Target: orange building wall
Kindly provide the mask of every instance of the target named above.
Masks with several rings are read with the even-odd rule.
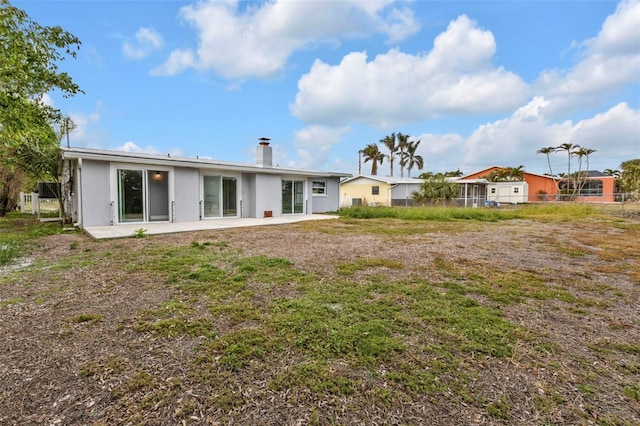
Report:
[[[545,199],[551,200],[555,199],[555,196],[558,192],[556,185],[552,178],[529,174],[530,173],[525,173],[525,180],[529,185],[529,201],[545,201]],[[540,197],[539,191],[543,190],[547,194],[546,197]]]
[[[524,179],[528,185],[528,201],[533,202],[540,201],[544,201],[546,197],[540,198],[538,193],[541,189],[547,194],[546,199],[550,201],[555,200],[555,195],[557,195],[558,191],[553,179],[549,177],[525,172]],[[595,180],[602,180],[603,184],[603,196],[577,197],[575,201],[586,202],[611,202],[615,201],[615,178],[607,176],[588,178]],[[493,171],[500,169],[496,166],[485,169],[470,175],[465,175],[464,179],[479,179],[484,177]]]

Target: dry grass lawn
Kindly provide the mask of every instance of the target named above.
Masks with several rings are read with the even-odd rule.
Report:
[[[340,424],[472,425],[477,424],[559,425],[640,425],[640,224],[637,218],[594,217],[577,220],[514,220],[488,223],[473,221],[449,222],[345,219],[96,242],[79,232],[40,237],[29,256],[2,270],[0,277],[0,424],[110,425],[115,424],[249,424],[272,425]]]

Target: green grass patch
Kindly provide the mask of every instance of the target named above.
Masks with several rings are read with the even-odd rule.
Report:
[[[640,384],[635,383],[637,384],[634,384],[628,385],[624,387],[623,392],[624,396],[632,400],[639,401],[640,401]]]
[[[103,378],[121,373],[125,370],[127,363],[125,359],[110,354],[108,357],[92,361],[85,362],[78,368],[77,375],[83,378],[87,377],[100,376]]]
[[[587,204],[559,203],[548,205],[535,205],[531,204],[514,206],[508,206],[504,208],[475,208],[431,206],[425,207],[372,207],[360,206],[340,209],[337,213],[343,218],[362,219],[378,219],[383,218],[392,219],[434,221],[469,221],[492,222],[515,219],[530,219],[542,221],[556,221],[563,222],[592,217],[600,217],[604,214],[595,207]]]
[[[362,258],[350,263],[341,263],[336,265],[338,272],[342,275],[352,275],[358,271],[374,268],[385,268],[397,270],[399,269],[403,269],[403,264],[397,261],[381,258]]]
[[[199,316],[194,308],[190,307],[187,303],[177,300],[173,300],[156,309],[150,309],[141,311],[133,327],[137,332],[147,332],[169,338],[173,338],[184,335],[191,337],[196,337],[203,336],[211,339],[217,335],[211,318]]]
[[[413,207],[409,208],[399,207],[363,207],[361,206],[338,210],[338,214],[344,218],[365,219],[390,218],[406,220],[452,221],[459,220],[470,220],[496,222],[494,221],[513,219],[521,216],[514,210],[484,209],[472,209],[457,207]]]
[[[282,391],[290,389],[308,389],[315,393],[322,395],[338,395],[342,396],[351,395],[357,392],[360,384],[360,380],[352,379],[332,370],[326,363],[317,361],[296,365],[289,371],[277,375],[268,386],[273,391]]]
[[[27,256],[31,247],[35,244],[37,239],[44,236],[56,234],[62,232],[62,227],[57,223],[41,223],[34,215],[26,215],[13,212],[4,217],[0,217],[0,266],[7,265],[17,258]]]
[[[510,406],[505,396],[501,395],[500,397],[486,406],[487,411],[490,416],[498,419],[507,420],[509,417],[509,408]]]
[[[278,343],[277,339],[272,339],[269,335],[267,330],[260,328],[258,329],[242,329],[233,331],[213,341],[209,342],[204,345],[200,354],[196,360],[196,364],[201,365],[217,364],[222,367],[231,370],[236,371],[248,365],[253,361],[262,361],[266,357],[273,353],[277,349]]]
[[[553,299],[571,303],[579,302],[580,300],[568,290],[562,287],[545,284],[540,274],[527,271],[496,271],[489,268],[484,268],[480,264],[476,271],[481,269],[482,273],[465,271],[461,266],[453,262],[436,257],[433,262],[435,267],[447,278],[456,281],[451,281],[439,284],[444,288],[459,294],[476,294],[481,295],[494,302],[502,304],[509,304],[522,303],[528,299],[547,300]]]
[[[222,316],[233,326],[241,323],[260,320],[263,316],[261,310],[255,307],[253,303],[250,300],[240,299],[238,300],[234,300],[227,302],[212,304],[209,311],[215,316]]]
[[[165,337],[174,338],[181,335],[186,335],[190,337],[196,337],[201,336],[209,338],[215,337],[216,335],[211,319],[205,318],[168,318],[164,319],[158,319],[154,321],[142,321],[135,324],[134,329],[140,332],[150,332]]]
[[[21,297],[13,297],[8,299],[0,301],[0,307],[4,307],[17,304],[22,303],[26,300],[25,299]]]
[[[97,322],[101,322],[103,320],[103,316],[101,314],[93,313],[83,313],[85,314],[80,314],[75,316],[71,318],[71,322],[78,323],[88,323],[92,324]]]

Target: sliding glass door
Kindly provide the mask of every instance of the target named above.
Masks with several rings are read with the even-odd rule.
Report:
[[[304,213],[304,181],[290,180],[282,180],[282,214],[293,214]]]
[[[203,215],[205,218],[228,217],[238,217],[238,208],[237,179],[233,177],[204,175],[203,178]]]
[[[118,223],[161,221],[169,221],[169,196],[168,171],[161,171],[126,169],[117,169],[118,213]]]
[[[118,217],[118,222],[140,222],[144,220],[144,199],[143,176],[142,170],[124,170],[120,169],[117,171],[118,179],[118,198],[119,202]]]
[[[223,177],[222,180],[223,206],[223,217],[233,217],[237,216],[237,183],[236,178],[232,177]]]
[[[207,218],[212,217],[220,217],[220,183],[221,179],[220,176],[203,176],[203,189],[204,193],[203,206],[203,216]]]

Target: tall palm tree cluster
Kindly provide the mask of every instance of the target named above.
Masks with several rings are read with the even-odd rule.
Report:
[[[555,147],[545,147],[538,150],[537,153],[546,155],[549,168],[549,176],[553,177],[557,188],[559,189],[559,182],[553,173],[550,160],[550,154],[560,152],[567,152],[567,172],[556,175],[563,180],[564,184],[564,188],[563,192],[575,196],[582,188],[585,184],[588,176],[589,166],[589,156],[597,151],[596,150],[579,146],[579,145],[568,142]],[[578,167],[577,172],[571,173],[571,166],[573,157],[578,159]],[[583,158],[586,159],[586,170],[582,171]]]
[[[377,175],[378,165],[383,163],[385,159],[388,159],[390,167],[390,176],[393,177],[394,173],[394,164],[397,159],[400,166],[401,177],[404,177],[404,171],[406,167],[408,178],[411,174],[411,170],[415,167],[422,171],[424,164],[424,160],[422,156],[417,154],[417,149],[421,142],[420,140],[416,141],[409,141],[409,136],[401,133],[393,133],[378,141],[390,152],[387,154],[381,152],[377,143],[368,144],[361,152],[364,156],[364,163],[372,161],[371,175]]]

